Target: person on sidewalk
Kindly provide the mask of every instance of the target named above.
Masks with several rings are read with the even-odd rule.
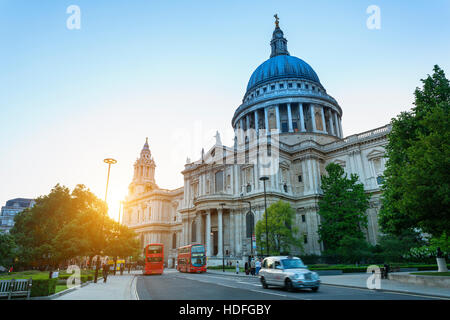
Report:
[[[122,262],[120,265],[120,275],[123,275],[124,269],[124,265]]]
[[[249,267],[248,262],[245,262],[244,268],[245,270],[245,274],[248,275],[249,273]]]
[[[258,275],[259,273],[260,268],[261,270],[261,263],[260,259],[256,259],[255,266],[255,274]]]
[[[103,274],[103,278],[105,284],[106,283],[109,271],[109,265],[104,263],[102,267]]]
[[[239,274],[239,261],[236,261],[236,274]]]
[[[255,260],[253,256],[250,263],[250,272],[253,277],[255,274],[256,265],[255,264]]]

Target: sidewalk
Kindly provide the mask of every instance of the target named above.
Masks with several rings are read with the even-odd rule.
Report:
[[[393,280],[381,279],[381,286],[380,290],[390,292],[414,294],[432,296],[450,298],[450,290],[447,288],[431,287],[399,282]],[[371,274],[365,273],[348,273],[346,274],[325,276],[327,275],[320,276],[321,284],[330,285],[366,289],[368,290],[366,282]],[[229,271],[209,270],[206,273],[228,276],[255,278],[257,276],[246,275],[242,273],[237,274]]]
[[[132,271],[129,275],[126,271],[123,275],[109,275],[105,284],[102,279],[99,279],[97,283],[91,283],[87,285],[68,292],[59,296],[52,298],[52,300],[137,300],[138,298],[136,292],[136,275],[141,274],[143,271]]]

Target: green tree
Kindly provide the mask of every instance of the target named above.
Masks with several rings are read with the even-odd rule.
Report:
[[[423,241],[419,237],[418,233],[410,230],[405,230],[399,235],[388,234],[380,236],[377,246],[379,249],[379,255],[382,260],[389,263],[396,262],[402,262],[408,254],[411,248],[423,245]]]
[[[323,196],[319,202],[319,212],[320,218],[319,235],[327,253],[336,253],[342,256],[350,257],[355,243],[365,243],[363,229],[367,227],[367,220],[366,211],[369,205],[369,196],[365,193],[363,184],[358,183],[358,175],[352,174],[349,179],[341,166],[337,164],[331,163],[326,166],[327,175],[322,176],[321,181],[321,187],[323,191]],[[366,243],[360,248],[360,252],[364,251],[367,245]]]
[[[10,234],[4,233],[0,233],[0,266],[6,267],[6,268],[10,266],[12,263],[15,255],[16,249],[16,245],[13,238]]]
[[[383,203],[379,218],[380,226],[383,232],[399,235],[405,230],[418,228],[422,231],[437,237],[444,232],[450,233],[450,147],[450,119],[449,115],[450,103],[450,88],[449,81],[442,70],[436,64],[433,75],[421,80],[424,88],[415,88],[415,106],[411,111],[403,112],[391,121],[392,129],[388,137],[388,144],[386,148],[386,154],[388,158],[384,174],[383,197]]]
[[[119,257],[123,258],[132,257],[139,257],[141,252],[140,242],[137,237],[135,232],[127,227],[128,226],[121,225],[113,221],[109,221],[110,226],[108,228],[109,232],[108,235],[107,246],[105,250],[106,255],[113,257]]]
[[[302,242],[294,236],[299,231],[294,225],[295,212],[291,207],[289,203],[281,201],[274,203],[267,208],[267,216],[269,251],[269,255],[276,255],[289,253],[293,250],[302,250]],[[266,254],[266,213],[264,213],[263,218],[256,223],[256,239],[259,250],[262,254]]]
[[[99,254],[106,245],[105,238],[101,229],[103,222],[110,220],[106,215],[106,204],[82,185],[78,185],[72,192],[67,188],[58,184],[53,188],[49,194],[38,198],[34,206],[16,215],[15,224],[11,231],[19,248],[20,262],[37,266],[49,265],[54,266],[74,257]]]

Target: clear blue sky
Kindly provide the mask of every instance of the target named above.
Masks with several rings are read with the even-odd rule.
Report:
[[[156,178],[160,187],[173,188],[184,185],[181,171],[187,156],[194,160],[199,157],[201,148],[210,149],[216,129],[221,131],[224,143],[230,144],[231,117],[240,103],[250,76],[254,69],[271,55],[269,43],[274,26],[273,14],[278,13],[291,55],[300,57],[312,66],[330,95],[336,98],[343,110],[343,135],[358,133],[384,125],[398,113],[411,107],[414,89],[427,74],[431,73],[434,64],[439,64],[450,75],[450,2],[442,0],[427,1],[138,1],[48,0],[44,1],[0,0],[0,151],[0,206],[13,197],[35,197],[46,193],[58,182],[72,188],[76,183],[84,183],[100,197],[104,197],[106,166],[102,161],[104,157],[115,157],[119,162],[112,168],[110,189],[111,205],[116,212],[116,203],[125,196],[133,171],[132,165],[147,137],[157,165]],[[366,26],[366,8],[373,3],[381,8],[381,30],[369,30]],[[74,4],[81,8],[81,30],[66,29],[67,7]]]

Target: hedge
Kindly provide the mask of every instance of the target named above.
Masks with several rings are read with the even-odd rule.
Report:
[[[93,280],[93,276],[91,275],[87,275],[84,274],[80,275],[80,281],[83,283]],[[62,280],[66,280],[72,275],[68,274],[62,274],[64,275],[59,275],[58,279]]]
[[[31,296],[32,297],[43,296],[47,296],[55,293],[56,289],[57,280],[58,279],[55,278],[51,279],[36,279],[32,281]]]

